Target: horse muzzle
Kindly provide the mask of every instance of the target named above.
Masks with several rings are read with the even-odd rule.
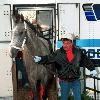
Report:
[[[11,58],[15,58],[16,57],[19,50],[20,49],[13,48],[15,47],[10,47],[9,52],[9,54]]]

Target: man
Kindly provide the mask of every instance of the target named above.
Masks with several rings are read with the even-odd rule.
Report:
[[[16,64],[17,72],[20,71],[22,74],[22,84],[23,88],[27,88],[25,89],[29,88],[29,83],[27,74],[24,64],[23,59],[23,55],[22,51],[18,51],[17,56],[16,55],[15,60]]]
[[[74,46],[73,41],[73,35],[68,33],[66,35],[65,33],[62,37],[63,46],[62,47],[51,54],[44,56],[36,56],[34,57],[34,61],[40,64],[43,64],[56,63],[56,67],[58,72],[58,76],[60,80],[61,92],[61,100],[68,100],[68,96],[70,89],[72,89],[74,97],[74,100],[81,100],[81,87],[79,77],[80,79],[80,67],[84,67],[84,66],[88,68],[91,72],[91,74],[96,74],[95,67],[94,69],[94,65],[91,61],[86,55],[83,51],[83,50],[78,47]]]

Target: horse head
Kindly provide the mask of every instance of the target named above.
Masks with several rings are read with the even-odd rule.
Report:
[[[15,25],[12,31],[12,36],[10,46],[10,57],[14,58],[15,57],[16,57],[18,50],[20,50],[22,47],[23,42],[26,36],[26,29],[23,15],[16,14],[18,15],[14,16],[13,17],[13,21]]]

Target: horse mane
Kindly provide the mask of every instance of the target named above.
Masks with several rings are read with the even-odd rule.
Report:
[[[41,28],[39,24],[38,25],[38,22],[36,26],[28,21],[26,19],[25,21],[35,34],[36,35],[37,35],[40,40],[43,41],[47,41],[49,45],[49,49],[51,53],[53,50],[52,46],[51,41],[43,36]]]
[[[33,24],[26,20],[25,21],[32,30],[32,31],[36,33],[37,32],[36,28]]]

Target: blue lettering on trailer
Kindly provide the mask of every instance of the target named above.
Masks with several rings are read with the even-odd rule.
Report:
[[[76,40],[76,45],[85,49],[87,50],[85,51],[89,52],[87,54],[89,58],[93,58],[100,59],[100,39],[79,39],[81,40]]]
[[[82,6],[85,13],[86,19],[89,21],[95,21],[100,20],[100,4],[95,4],[89,3],[87,4],[83,4],[83,6]]]

